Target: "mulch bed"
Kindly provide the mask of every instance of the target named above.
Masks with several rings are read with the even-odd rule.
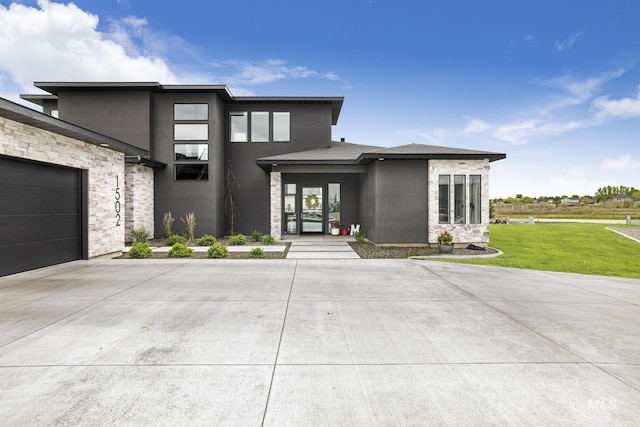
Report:
[[[439,255],[438,249],[434,247],[420,246],[385,246],[379,245],[369,242],[362,243],[350,242],[350,245],[359,256],[364,259],[400,259],[412,256],[432,256]],[[487,248],[483,251],[471,250],[464,248],[454,248],[452,255],[485,255],[498,253],[494,248]]]

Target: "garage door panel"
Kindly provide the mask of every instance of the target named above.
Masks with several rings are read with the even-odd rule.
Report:
[[[11,263],[4,262],[0,262],[0,276],[6,275],[75,260],[80,259],[80,249],[78,239],[74,238],[45,242],[38,242],[21,244],[9,246],[0,246],[0,260],[11,260]]]
[[[66,214],[62,215],[18,215],[4,216],[0,217],[0,235],[7,237],[0,242],[0,245],[7,245],[70,238],[79,238],[80,232],[78,219],[78,214]]]
[[[79,203],[78,190],[71,190],[36,187],[12,186],[5,185],[0,187],[0,215],[37,214],[52,214],[75,213],[79,211]]]
[[[59,166],[33,162],[21,161],[17,161],[13,159],[0,158],[0,182],[11,185],[26,186],[37,186],[49,188],[79,188],[77,177],[78,170]]]

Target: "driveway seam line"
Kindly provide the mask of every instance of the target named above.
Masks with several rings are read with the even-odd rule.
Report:
[[[264,426],[265,421],[268,410],[271,393],[275,376],[275,372],[278,364],[278,360],[286,323],[293,286],[295,281],[296,273],[298,265],[298,260],[295,260],[295,266],[292,274],[289,292],[285,306],[285,310],[281,328],[281,331],[279,339],[275,357],[269,386],[262,419],[261,426]]]

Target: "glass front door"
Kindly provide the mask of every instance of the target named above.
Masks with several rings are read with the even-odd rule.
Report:
[[[323,188],[315,186],[313,187],[301,187],[301,233],[323,233]]]

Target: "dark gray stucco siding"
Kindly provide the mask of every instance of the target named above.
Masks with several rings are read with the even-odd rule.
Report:
[[[151,152],[154,159],[167,164],[166,169],[155,169],[155,237],[162,237],[162,220],[165,212],[171,212],[176,219],[173,231],[181,234],[185,228],[180,218],[184,218],[187,213],[194,212],[197,221],[196,236],[207,234],[218,236],[224,235],[224,134],[223,105],[215,93],[161,93],[153,95],[153,142]],[[173,111],[175,103],[207,103],[209,107],[209,141],[174,141],[173,126],[174,122]],[[209,143],[209,179],[205,181],[175,181],[174,176],[174,152],[174,145],[176,143]],[[180,123],[187,123],[190,121],[180,121]]]
[[[375,222],[373,236],[373,240],[378,243],[426,243],[428,228],[428,190],[427,186],[428,178],[428,161],[400,161],[386,160],[377,162],[373,170],[375,182]]]
[[[58,95],[58,102],[59,118],[63,120],[149,151],[150,146],[151,124],[151,94],[147,91],[87,91],[61,90]]]
[[[371,241],[376,241],[375,214],[375,162],[370,166],[369,166],[366,174],[359,175],[360,180],[359,207],[359,215],[361,227],[360,231],[368,237]]]
[[[238,181],[235,197],[237,212],[235,220],[235,232],[248,234],[255,230],[266,232],[270,231],[270,175],[255,164],[257,158],[270,156],[297,151],[303,151],[329,146],[331,139],[331,104],[285,104],[281,103],[253,104],[238,103],[226,105],[224,117],[225,127],[225,151],[226,157],[231,163],[232,169]],[[229,111],[251,111],[290,112],[290,142],[277,142],[255,143],[248,142],[236,143],[230,143],[228,123]],[[227,218],[226,231],[230,230],[229,218]]]

